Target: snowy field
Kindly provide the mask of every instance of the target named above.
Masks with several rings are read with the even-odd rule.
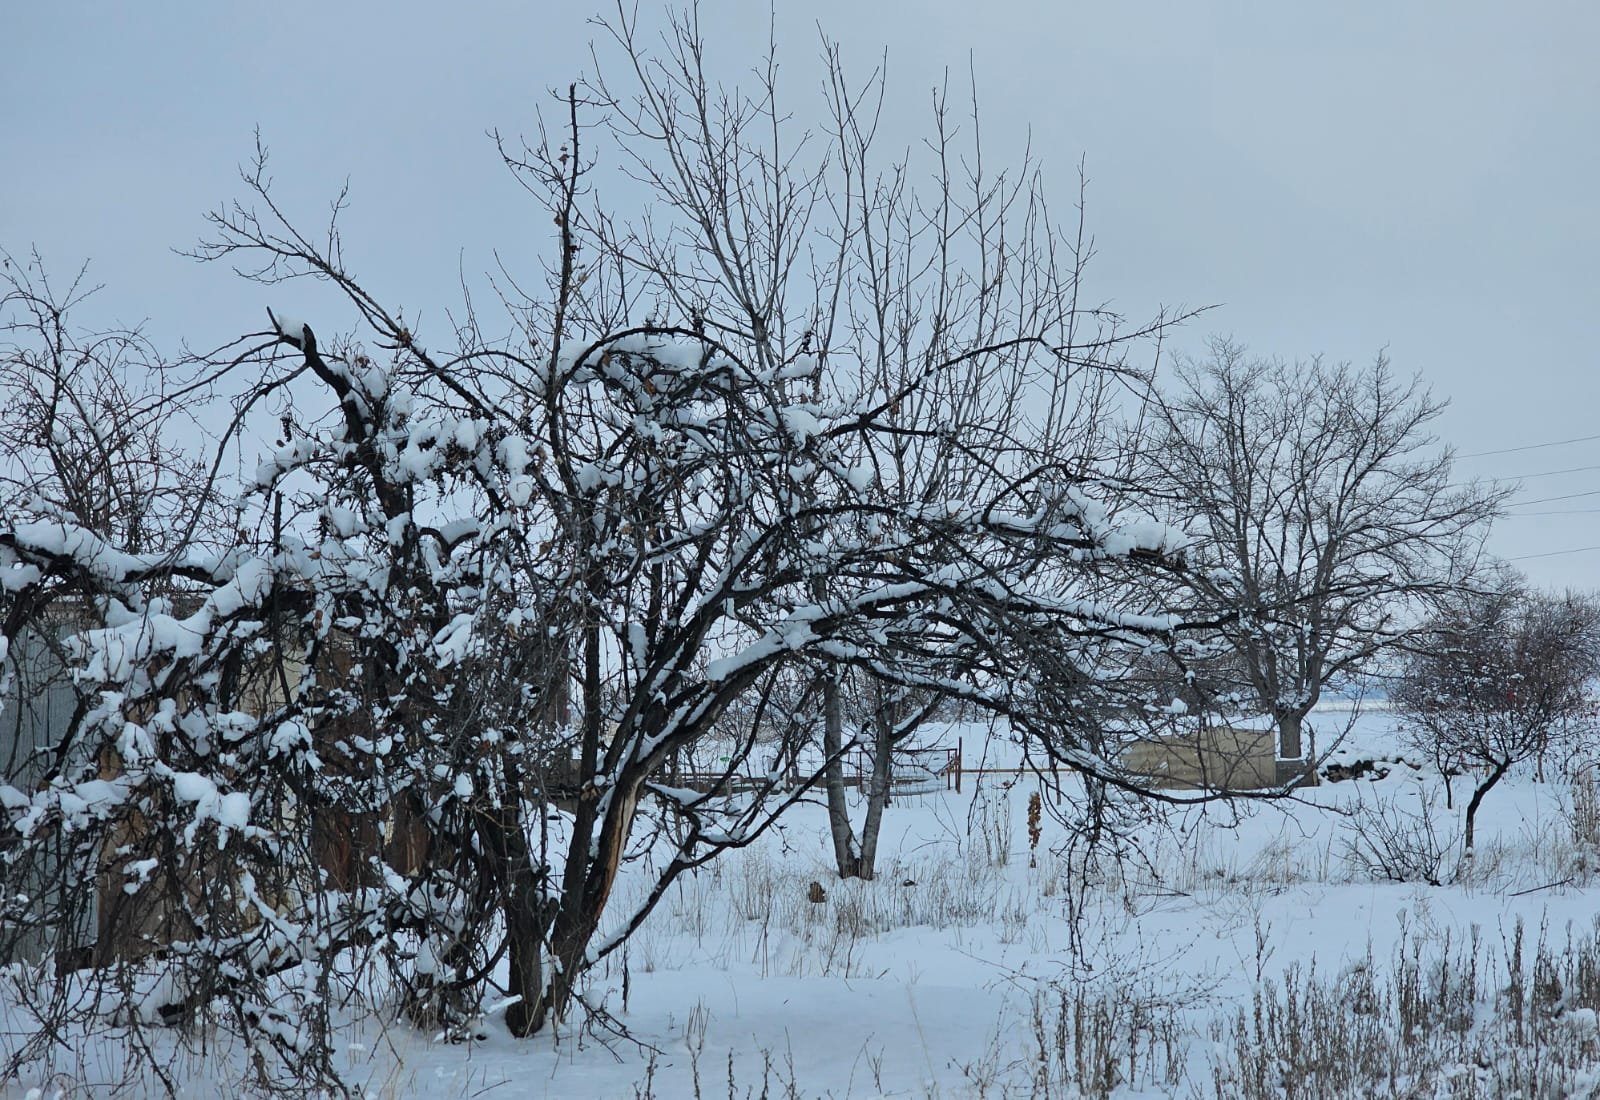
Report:
[[[805,804],[754,847],[729,854],[681,885],[585,995],[628,1033],[576,1027],[514,1042],[489,1005],[481,1041],[452,1044],[394,1022],[384,1008],[347,1012],[340,1041],[351,1087],[379,1097],[891,1097],[1132,1096],[1581,1096],[1595,1093],[1600,990],[1594,800],[1565,778],[1515,774],[1485,801],[1472,868],[1458,874],[1455,850],[1466,779],[1456,779],[1456,809],[1447,809],[1439,775],[1393,763],[1387,777],[1324,784],[1292,802],[1172,809],[1141,833],[1138,853],[1086,867],[1047,813],[1034,849],[1027,828],[1029,796],[1057,799],[1057,788],[1034,777],[968,776],[962,794],[941,790],[896,798],[886,817],[877,881],[840,883],[832,872],[824,811]],[[5,1096],[140,1095],[158,1083],[126,1080],[113,1021],[102,1035],[83,1037],[76,1052],[7,1085]],[[210,1035],[165,1058],[182,1096],[216,1096],[243,1056],[224,1036]],[[1435,884],[1383,880],[1360,836],[1428,855],[1428,819],[1442,860]],[[1381,712],[1359,717],[1338,759],[1394,758],[1390,719]],[[1322,727],[1343,726],[1343,715],[1322,714]]]

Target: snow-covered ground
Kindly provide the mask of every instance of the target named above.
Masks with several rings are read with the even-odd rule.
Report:
[[[1413,828],[1426,807],[1445,846],[1458,834],[1465,780],[1457,779],[1456,810],[1445,809],[1440,776],[1393,763],[1387,777],[1325,784],[1292,801],[1173,809],[1140,834],[1140,853],[1090,868],[1062,847],[1063,829],[1046,813],[1037,850],[1029,848],[1029,795],[1059,796],[1035,777],[968,777],[964,789],[898,797],[887,815],[876,882],[837,882],[822,807],[804,804],[761,842],[685,879],[586,995],[614,1015],[629,1037],[579,1029],[517,1042],[491,1012],[483,1041],[453,1045],[376,1014],[352,1015],[339,1039],[350,1084],[382,1097],[1015,1096],[1224,1096],[1286,1093],[1294,1077],[1282,1059],[1265,1077],[1241,1063],[1273,1027],[1271,1005],[1304,998],[1288,1025],[1310,1034],[1315,983],[1334,983],[1356,1021],[1378,1026],[1385,1012],[1354,1003],[1363,988],[1414,1006],[1427,990],[1407,992],[1406,973],[1442,990],[1470,972],[1476,993],[1459,1033],[1478,1053],[1446,1067],[1422,1095],[1502,1095],[1509,1057],[1482,1037],[1496,1013],[1523,1013],[1506,999],[1520,969],[1536,985],[1540,938],[1554,959],[1593,944],[1600,892],[1595,855],[1573,832],[1573,784],[1518,773],[1490,795],[1479,818],[1479,848],[1469,873],[1456,876],[1457,854],[1446,851],[1441,886],[1378,880],[1352,851],[1359,823],[1374,836],[1380,811]],[[1560,1054],[1581,1067],[1527,1095],[1587,1095],[1597,1082],[1580,1065],[1600,1065],[1590,985],[1571,979],[1538,1003],[1551,1029],[1517,1031],[1530,1046],[1568,1035]],[[8,1086],[5,1095],[94,1095],[122,1077],[114,1037],[90,1037],[74,1055]],[[1388,715],[1374,711],[1357,719],[1339,758],[1393,758],[1397,752]],[[219,1064],[238,1056],[219,1038],[208,1057],[184,1054],[172,1066],[187,1095],[216,1096]],[[1342,727],[1346,716],[1328,713],[1322,724]]]

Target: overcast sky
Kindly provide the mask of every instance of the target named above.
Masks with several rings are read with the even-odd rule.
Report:
[[[902,147],[922,134],[929,89],[944,73],[975,69],[990,157],[1012,160],[1030,134],[1064,205],[1075,197],[1077,161],[1088,162],[1090,224],[1099,249],[1090,292],[1136,317],[1166,305],[1220,305],[1177,335],[1177,345],[1198,352],[1209,334],[1229,334],[1264,355],[1369,361],[1380,349],[1453,402],[1439,430],[1464,456],[1600,434],[1600,4],[1471,2],[1215,3],[779,2],[776,22],[797,114],[821,109],[812,85],[818,29],[841,39],[862,72],[887,48],[891,86],[887,138]],[[91,260],[101,320],[146,321],[157,338],[216,343],[262,326],[268,303],[313,321],[336,304],[309,287],[278,295],[174,255],[202,235],[204,212],[244,193],[237,176],[259,126],[285,199],[310,219],[348,178],[354,204],[345,226],[349,263],[379,297],[440,323],[459,279],[542,244],[548,227],[501,169],[485,131],[531,132],[535,108],[587,68],[591,28],[584,3],[414,3],[0,4],[0,245],[17,254],[36,246],[57,273]],[[1600,469],[1527,479],[1520,501],[1596,493],[1524,506],[1500,524],[1491,548],[1508,557],[1600,546]],[[734,72],[766,42],[768,13],[757,4],[707,0],[700,10],[718,64]],[[1600,440],[1461,460],[1463,474],[1511,477],[1600,464]],[[1517,561],[1540,583],[1600,588],[1600,550]]]

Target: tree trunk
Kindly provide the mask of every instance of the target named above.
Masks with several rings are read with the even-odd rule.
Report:
[[[489,850],[498,865],[509,958],[508,995],[522,998],[507,1008],[506,1025],[513,1035],[524,1038],[535,1030],[535,1008],[544,991],[543,945],[550,918],[550,904],[541,897],[541,873],[536,871],[520,804],[509,801],[499,814],[486,815],[485,832]],[[517,789],[508,781],[508,792]]]
[[[1297,712],[1283,712],[1278,715],[1277,719],[1280,741],[1280,758],[1287,760],[1300,760],[1304,755],[1302,736],[1304,714]]]
[[[553,919],[550,939],[551,969],[542,998],[533,1009],[524,1034],[537,1033],[550,1018],[563,1019],[584,969],[587,950],[598,928],[608,898],[618,876],[643,781],[642,775],[620,780],[600,821],[592,858],[585,858],[589,849],[571,848],[569,859],[583,865],[579,888],[565,891]]]
[[[882,705],[875,716],[874,761],[869,789],[867,810],[861,840],[861,852],[858,867],[859,878],[869,880],[875,877],[876,848],[885,809],[889,802],[893,775],[893,762],[892,758],[894,722]]]
[[[824,711],[823,750],[828,762],[824,776],[830,831],[833,842],[837,869],[841,879],[860,876],[862,862],[858,843],[851,825],[844,784],[842,755],[843,741],[843,700],[837,675],[831,671],[823,687]]]
[[[509,974],[507,991],[509,996],[521,998],[507,1008],[506,1026],[514,1036],[525,1037],[535,1033],[537,1016],[536,1005],[543,991],[544,976],[543,972],[542,945],[545,920],[544,906],[540,904],[529,874],[527,886],[515,882],[506,902],[505,915],[509,945]]]
[[[542,1029],[552,1011],[559,1020],[569,1001],[586,946],[598,923],[599,906],[592,904],[591,895],[597,892],[594,879],[606,841],[607,820],[598,817],[599,796],[594,786],[600,762],[600,736],[602,727],[601,650],[598,619],[593,598],[582,610],[583,679],[581,760],[577,777],[581,785],[574,811],[566,862],[551,927],[550,948],[552,969],[541,996],[522,1023],[529,1035]]]
[[[1476,788],[1467,806],[1465,815],[1464,846],[1463,852],[1464,858],[1471,855],[1475,844],[1475,818],[1482,801],[1487,794],[1500,780],[1509,768],[1509,762],[1497,763],[1489,774]]]

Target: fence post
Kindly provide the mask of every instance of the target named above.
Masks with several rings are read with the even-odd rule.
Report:
[[[958,742],[954,769],[955,783],[955,792],[960,795],[962,787],[963,747],[962,737],[958,736]]]

